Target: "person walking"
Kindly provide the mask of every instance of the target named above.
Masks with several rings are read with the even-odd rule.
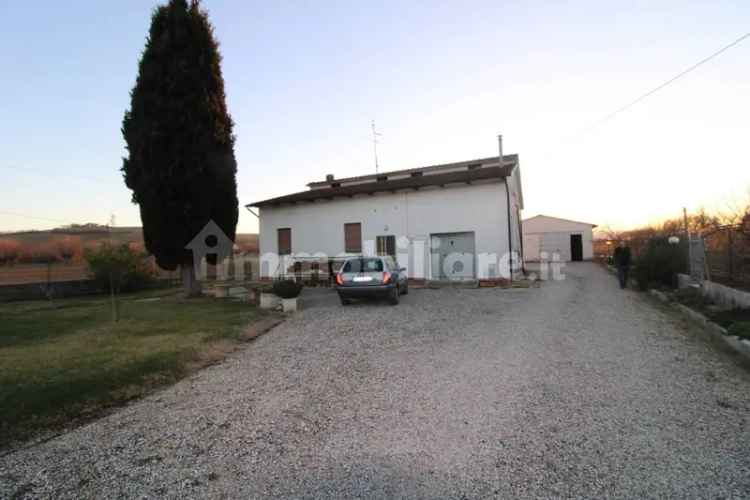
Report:
[[[620,240],[614,252],[613,258],[615,266],[616,266],[621,289],[625,289],[627,285],[629,270],[631,262],[631,251],[625,240]]]

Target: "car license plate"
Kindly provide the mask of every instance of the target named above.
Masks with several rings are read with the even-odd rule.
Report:
[[[354,277],[353,280],[355,282],[367,282],[372,281],[372,278],[367,276],[358,277],[360,276],[356,277]]]

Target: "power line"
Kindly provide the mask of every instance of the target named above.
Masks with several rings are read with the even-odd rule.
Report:
[[[630,102],[612,112],[581,130],[578,135],[585,133],[594,128],[604,123],[657,92],[701,66],[724,52],[737,45],[746,39],[750,37],[750,32],[748,32],[701,60],[664,82],[650,90],[642,94]]]
[[[58,219],[28,215],[14,212],[0,211],[0,216],[4,216],[22,218],[31,220],[35,220],[58,223],[59,224],[71,225],[76,223]],[[0,167],[18,172],[34,174],[42,176],[47,176],[50,174],[33,168],[17,168],[6,165],[0,165]],[[69,175],[69,177],[76,178],[99,183],[110,183],[107,180],[100,178],[77,175]]]
[[[12,170],[19,173],[25,173],[42,176],[49,177],[50,173],[41,170],[25,167],[17,167],[6,165],[0,165],[0,167],[8,170]],[[76,174],[67,174],[67,173],[63,176],[66,177],[75,178],[91,182],[102,183],[111,183],[111,181],[101,178],[82,175]]]

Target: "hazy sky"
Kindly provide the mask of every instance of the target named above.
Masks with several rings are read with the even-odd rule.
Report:
[[[724,208],[728,201],[744,199],[750,186],[750,39],[604,124],[581,133],[589,125],[750,30],[750,1],[556,1],[262,2],[204,0],[221,45],[229,109],[236,123],[239,197],[241,204],[305,189],[306,183],[332,173],[339,177],[373,172],[370,123],[373,118],[383,135],[380,147],[381,168],[389,170],[496,155],[498,132],[504,135],[505,152],[520,154],[527,217],[540,213],[623,227],[678,214],[682,206]],[[120,129],[155,2],[140,0],[114,1],[27,2],[0,0],[0,97],[0,231],[50,227],[73,222],[107,222],[113,213],[118,225],[140,225],[139,216],[119,173],[124,147]],[[239,232],[256,232],[257,220],[241,207]]]

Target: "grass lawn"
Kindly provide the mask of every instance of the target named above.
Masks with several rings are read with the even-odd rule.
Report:
[[[0,304],[0,446],[25,438],[37,431],[52,428],[95,415],[104,408],[138,396],[157,386],[175,381],[191,371],[222,358],[241,337],[246,326],[260,317],[263,313],[247,303],[207,298],[185,300],[175,293],[162,291],[122,296],[121,301],[121,321],[112,323],[110,304],[107,297],[11,303]]]

